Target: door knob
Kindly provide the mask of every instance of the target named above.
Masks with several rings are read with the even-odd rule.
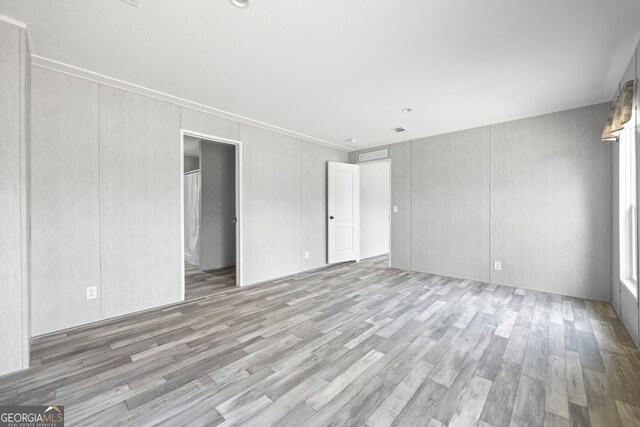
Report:
[[[331,216],[328,218],[333,219],[334,219],[334,216]]]

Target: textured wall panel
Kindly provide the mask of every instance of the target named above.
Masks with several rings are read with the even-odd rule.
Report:
[[[392,206],[397,206],[397,212],[391,212],[390,266],[394,268],[412,270],[412,247],[411,243],[412,237],[412,151],[411,142],[404,142],[389,146],[391,159],[391,183],[390,194]]]
[[[502,271],[492,271],[491,281],[495,282],[608,301],[611,296],[611,185],[611,144],[601,142],[600,137],[609,109],[609,104],[601,104],[492,126],[491,210],[492,260],[502,262]]]
[[[2,203],[0,214],[0,279],[3,294],[0,300],[0,343],[0,375],[23,368],[28,361],[23,360],[25,340],[28,340],[28,332],[24,330],[26,325],[23,300],[26,296],[26,290],[23,278],[23,220],[21,213],[23,203],[21,165],[22,135],[21,102],[24,96],[24,87],[21,87],[20,38],[21,29],[0,21],[0,196]]]
[[[414,141],[412,148],[413,163],[412,168],[412,262],[414,270],[456,277],[481,280],[489,280],[489,266],[490,146],[490,134],[488,126]]]
[[[34,336],[98,320],[101,316],[100,300],[86,300],[86,286],[96,286],[100,297],[100,197],[99,154],[99,89],[96,83],[35,67],[33,71],[32,134],[32,304],[33,311],[32,328]]]
[[[212,115],[192,109],[181,107],[181,128],[189,131],[196,132],[212,136],[235,140],[239,140],[239,123],[228,119]]]
[[[243,284],[251,284],[295,273],[301,270],[301,141],[285,135],[246,125],[241,125],[241,139],[243,146],[243,252]]]
[[[235,178],[235,146],[231,145],[202,141],[200,152],[201,203],[200,218],[200,269],[204,271],[229,266],[236,264],[236,227],[233,221],[236,215]]]
[[[181,258],[180,191],[180,108],[174,105],[110,87],[100,86],[100,97],[102,240],[103,316],[110,317],[179,301],[182,297],[181,290],[183,263]]]
[[[22,224],[21,228],[22,238],[22,282],[23,296],[22,300],[23,314],[22,324],[23,348],[23,367],[29,366],[30,356],[31,320],[31,235],[31,57],[27,33],[25,29],[20,29],[20,74],[21,118],[20,122],[21,138],[21,195],[22,203],[21,214]]]

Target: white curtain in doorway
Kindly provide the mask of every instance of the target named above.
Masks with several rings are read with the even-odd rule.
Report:
[[[199,265],[199,239],[200,217],[200,173],[198,171],[185,174],[184,179],[184,234],[185,260],[190,263],[195,265]]]

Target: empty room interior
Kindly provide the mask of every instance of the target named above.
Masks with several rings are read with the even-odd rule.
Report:
[[[563,1],[323,0],[0,0],[0,425],[265,426],[482,426],[640,426],[640,337],[638,219],[640,2],[636,0],[567,0]]]

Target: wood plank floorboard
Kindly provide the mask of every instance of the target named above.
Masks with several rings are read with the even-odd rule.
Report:
[[[236,281],[235,266],[227,267],[215,270],[204,272],[200,271],[196,265],[185,262],[185,300],[189,301],[227,291],[232,287],[236,285]]]
[[[0,405],[64,404],[67,425],[189,425],[304,426],[351,425],[375,427],[400,426],[609,426],[640,425],[640,354],[609,304],[492,284],[387,268],[386,255],[354,263],[340,264],[250,287],[236,288],[234,267],[204,273],[186,265],[186,302],[36,338],[32,343],[32,368],[0,378]]]

